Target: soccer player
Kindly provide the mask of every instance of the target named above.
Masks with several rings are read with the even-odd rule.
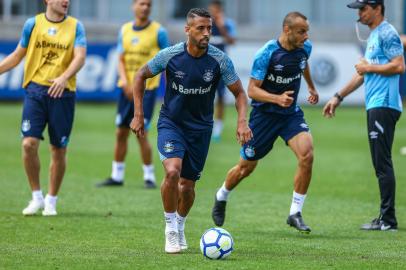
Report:
[[[161,188],[161,193],[166,224],[165,232],[166,238],[165,249],[166,253],[177,253],[188,248],[184,232],[186,217],[194,203],[195,193],[195,182],[200,178],[208,152],[213,124],[213,113],[215,90],[221,78],[236,98],[236,108],[238,112],[237,133],[237,140],[243,144],[253,136],[246,122],[247,97],[230,59],[221,51],[209,44],[212,22],[209,12],[205,9],[195,8],[188,11],[185,29],[188,40],[161,51],[137,73],[134,83],[134,118],[131,124],[131,129],[139,136],[144,136],[144,130],[143,111],[138,109],[142,107],[145,80],[165,71],[167,80],[166,91],[158,122],[158,148],[165,172],[165,176]]]
[[[118,104],[116,120],[116,139],[111,177],[96,185],[100,187],[107,186],[123,186],[125,170],[125,160],[128,144],[128,139],[130,131],[129,127],[134,113],[134,108],[131,85],[134,77],[139,68],[144,65],[162,49],[169,46],[169,39],[166,31],[158,22],[152,21],[149,18],[151,11],[152,0],[133,0],[132,8],[135,16],[134,21],[124,24],[120,31],[118,40],[119,62],[119,79],[118,86],[122,89]],[[140,149],[143,165],[144,184],[146,188],[156,188],[154,169],[152,162],[152,153],[151,146],[146,136],[142,137],[137,137]],[[144,119],[146,131],[149,129],[153,114],[154,107],[156,99],[156,94],[160,81],[160,75],[146,81],[146,90],[143,103]]]
[[[257,52],[251,73],[251,77],[248,88],[248,94],[252,99],[252,108],[249,125],[253,133],[253,139],[244,144],[240,152],[241,156],[239,163],[229,170],[224,183],[215,196],[215,201],[212,213],[213,222],[218,226],[222,226],[225,219],[225,209],[229,193],[245,178],[253,172],[257,165],[258,161],[270,152],[276,139],[280,136],[295,154],[298,160],[298,166],[294,181],[294,189],[291,207],[287,222],[291,226],[302,232],[310,232],[311,230],[304,222],[302,216],[302,209],[311,179],[313,159],[313,143],[309,128],[305,121],[303,112],[296,103],[300,87],[302,74],[308,85],[309,96],[308,100],[310,104],[316,104],[318,100],[318,94],[311,79],[308,62],[312,47],[308,39],[309,25],[307,19],[302,13],[293,12],[286,15],[283,22],[283,31],[279,38],[271,40]]]
[[[212,29],[212,36],[210,40],[210,44],[225,52],[227,45],[235,44],[236,36],[236,28],[234,22],[230,19],[225,17],[223,6],[222,2],[218,0],[213,0],[209,5],[208,9],[212,17],[213,22]],[[223,81],[221,80],[217,88],[217,101],[215,111],[215,118],[212,137],[215,142],[220,140],[223,127],[224,114],[225,106],[225,86]]]
[[[52,216],[57,215],[56,206],[58,192],[61,186],[66,166],[66,154],[74,117],[76,80],[75,75],[84,64],[86,52],[86,40],[84,27],[78,20],[67,15],[70,0],[45,0],[46,12],[38,15],[27,20],[24,25],[21,39],[16,49],[0,63],[0,74],[8,71],[19,64],[24,57],[26,57],[24,72],[23,88],[26,90],[23,108],[21,131],[23,138],[22,142],[24,167],[32,192],[32,199],[26,208],[22,211],[23,215],[35,215],[41,208],[43,216]],[[40,142],[43,138],[42,134],[47,124],[50,141],[51,159],[49,173],[49,184],[48,193],[44,200],[40,185],[40,163],[38,152]]]
[[[366,224],[362,225],[360,229],[369,230],[379,230],[384,231],[397,229],[397,222],[395,212],[395,178],[391,155],[395,129],[396,124],[402,112],[402,105],[399,90],[399,75],[405,71],[402,43],[398,34],[394,27],[385,20],[384,15],[385,8],[383,0],[358,0],[346,6],[358,10],[359,22],[369,27],[371,31],[364,57],[355,65],[356,73],[348,83],[328,101],[323,110],[324,115],[329,118],[334,117],[336,108],[340,105],[344,98],[364,83],[367,115],[367,126],[369,138],[370,151],[376,175],[378,179],[381,200],[379,217]]]

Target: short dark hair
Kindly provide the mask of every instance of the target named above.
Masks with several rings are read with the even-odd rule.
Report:
[[[206,9],[202,8],[191,8],[187,14],[187,22],[188,22],[196,17],[200,17],[211,18],[211,16],[209,12]]]
[[[295,12],[291,12],[286,15],[283,21],[283,26],[287,25],[288,26],[290,27],[293,23],[293,21],[297,18],[301,18],[305,20],[307,20],[307,17],[301,13],[296,11]]]
[[[222,8],[223,6],[223,5],[222,1],[218,0],[212,0],[210,3],[210,5],[214,5],[219,7]]]
[[[379,6],[381,6],[381,15],[384,16],[385,16],[385,5],[383,4],[370,4],[370,6],[374,9],[375,9]]]

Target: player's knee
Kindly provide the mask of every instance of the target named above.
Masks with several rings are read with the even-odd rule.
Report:
[[[167,170],[165,179],[167,180],[165,181],[176,182],[179,180],[180,176],[180,170],[176,168],[172,168],[168,170]]]
[[[311,167],[313,164],[314,157],[313,155],[313,151],[314,150],[310,149],[307,151],[299,157],[299,162],[301,166],[307,167]]]
[[[116,132],[116,135],[117,141],[122,142],[126,142],[129,134],[129,131],[126,130],[122,128],[118,128]]]
[[[36,139],[30,138],[24,138],[22,143],[23,151],[30,154],[32,153],[36,153],[36,152],[38,148],[38,141]]]
[[[194,193],[194,185],[190,184],[182,183],[180,183],[179,188],[179,192],[185,195],[190,195]]]
[[[51,146],[51,155],[53,160],[56,161],[64,161],[66,156],[67,149],[66,148],[62,148],[54,146]]]

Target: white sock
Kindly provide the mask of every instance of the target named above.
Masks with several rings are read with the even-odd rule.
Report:
[[[220,136],[222,132],[223,128],[223,124],[222,120],[216,120],[214,121],[213,132],[213,136]]]
[[[290,210],[290,215],[296,214],[298,212],[302,212],[303,205],[306,197],[306,194],[304,195],[294,192],[293,193],[292,202]]]
[[[226,189],[225,184],[224,182],[222,186],[217,192],[216,195],[217,200],[220,201],[227,201],[228,197],[228,196],[231,191]]]
[[[45,198],[45,202],[50,204],[54,206],[56,206],[57,198],[59,197],[55,196],[54,196],[47,194]]]
[[[178,230],[180,231],[184,231],[185,227],[186,218],[188,217],[184,217],[180,216],[176,211],[176,215],[178,226]]]
[[[112,171],[111,178],[116,181],[118,182],[122,182],[124,180],[125,168],[125,162],[119,162],[113,161],[112,164]]]
[[[172,213],[170,213],[164,212],[165,220],[166,224],[165,233],[173,231],[178,232],[178,224],[176,216],[176,212]]]
[[[35,201],[43,201],[44,199],[43,194],[41,190],[34,190],[36,191],[32,191],[32,199]]]
[[[144,182],[145,180],[149,180],[153,182],[155,182],[156,181],[154,171],[154,165],[150,164],[151,165],[145,165],[144,163],[143,167],[144,177]]]

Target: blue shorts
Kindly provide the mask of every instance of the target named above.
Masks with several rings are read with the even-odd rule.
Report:
[[[208,152],[210,143],[212,130],[195,132],[188,130],[184,130],[168,119],[161,116],[158,121],[158,150],[162,161],[169,158],[178,158],[182,159],[182,164],[181,177],[184,178],[195,181],[199,180],[204,167]]]
[[[218,98],[224,98],[226,89],[225,90],[225,85],[222,79],[220,79],[220,80],[217,87],[217,91],[216,93]]]
[[[258,160],[262,158],[270,152],[276,139],[280,136],[285,141],[286,145],[290,139],[302,132],[310,132],[309,128],[305,121],[303,111],[301,110],[289,115],[262,112],[254,108],[250,115],[249,126],[253,133],[253,138],[242,147],[240,153],[242,158],[246,160]]]
[[[117,108],[117,113],[115,123],[117,127],[122,127],[129,128],[134,115],[134,105],[133,101],[128,100],[122,90],[121,92]],[[151,90],[146,90],[144,94],[143,100],[143,104],[144,120],[145,130],[147,131],[149,130],[153,114],[156,98],[156,89]]]
[[[49,87],[36,84],[32,82],[28,84],[25,94],[22,117],[21,132],[23,137],[34,137],[42,140],[44,139],[42,134],[47,124],[48,124],[48,132],[51,144],[56,147],[60,148],[64,148],[68,145],[73,123],[75,107],[75,92],[67,91],[64,92],[62,98],[51,98],[47,92]]]

